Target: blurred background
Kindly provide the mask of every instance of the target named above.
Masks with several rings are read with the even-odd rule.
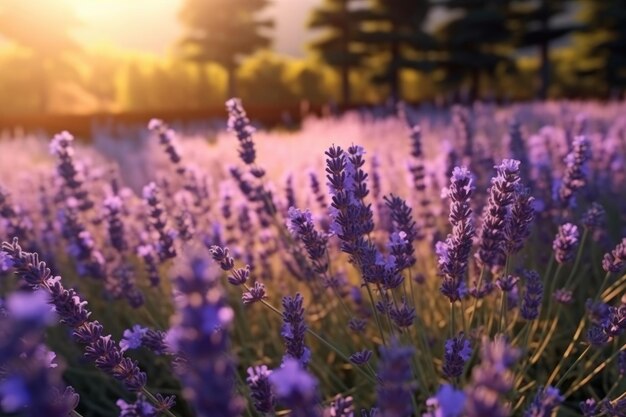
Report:
[[[441,105],[479,100],[503,103],[539,99],[622,99],[626,85],[626,0],[127,0],[0,0],[0,128],[18,124],[53,125],[55,120],[69,128],[96,115],[115,115],[117,119],[143,120],[147,115],[168,118],[224,117],[223,103],[229,96],[239,96],[258,118],[300,117],[304,113],[400,101]]]

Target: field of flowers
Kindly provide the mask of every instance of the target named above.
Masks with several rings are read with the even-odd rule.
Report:
[[[29,136],[0,137],[0,398],[0,414],[13,416],[234,417],[242,416],[373,417],[626,416],[626,115],[626,105],[566,102],[442,109],[399,106],[391,111],[365,110],[331,118],[308,118],[297,132],[255,130],[239,99],[226,102],[227,128],[201,135],[170,128],[164,121],[152,120],[148,126],[97,132],[89,145],[62,131],[51,139]]]

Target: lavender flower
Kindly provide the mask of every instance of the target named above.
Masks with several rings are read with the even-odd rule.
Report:
[[[167,229],[165,210],[158,193],[158,189],[155,183],[153,182],[144,187],[143,192],[143,196],[148,209],[148,214],[150,219],[150,223],[159,236],[159,240],[157,248],[157,252],[161,261],[163,261],[176,257],[176,251],[174,247],[174,243],[171,231]]]
[[[465,405],[466,397],[463,391],[457,390],[452,386],[448,384],[442,384],[434,397],[431,397],[425,402],[430,411],[422,415],[422,417],[460,417]]]
[[[377,407],[382,416],[387,417],[406,417],[410,416],[412,412],[411,399],[415,390],[416,385],[412,378],[411,367],[411,358],[414,353],[414,348],[394,345],[387,347],[380,347],[381,356],[378,371],[378,376],[380,381],[377,387]]]
[[[355,365],[360,366],[365,364],[370,361],[373,352],[367,349],[364,349],[361,351],[356,352],[351,355],[350,356],[350,362],[354,363]]]
[[[534,217],[534,211],[533,204],[535,200],[530,194],[530,190],[527,188],[519,187],[515,194],[514,201],[511,207],[510,217],[505,226],[506,245],[507,253],[512,254],[519,252],[523,247],[525,241],[530,234],[530,227]]]
[[[244,109],[241,100],[237,98],[231,98],[226,103],[226,108],[229,114],[228,121],[228,130],[235,133],[239,141],[240,147],[238,151],[240,157],[246,165],[251,165],[255,163],[256,153],[252,136],[256,130],[252,127]]]
[[[452,302],[459,300],[466,294],[466,286],[464,281],[471,249],[474,232],[471,216],[470,200],[474,188],[472,174],[464,167],[455,167],[453,171],[447,194],[451,200],[449,220],[452,226],[452,233],[448,235],[445,242],[438,242],[436,246],[439,268],[443,276],[443,282],[440,288],[441,292]]]
[[[171,349],[181,358],[175,370],[184,387],[183,393],[200,417],[238,417],[243,409],[241,399],[234,394],[235,378],[235,370],[234,365],[228,353],[229,342],[228,331],[234,315],[232,310],[227,304],[219,283],[220,275],[205,259],[191,255],[191,259],[179,262],[173,280],[176,288],[180,294],[176,300],[176,313],[171,320],[171,327],[167,337],[167,342]]]
[[[415,308],[411,307],[404,298],[400,306],[392,306],[389,311],[390,317],[396,326],[400,328],[407,328],[413,325],[415,318]]]
[[[283,297],[282,301],[283,309],[283,325],[281,329],[281,334],[285,340],[286,352],[284,360],[291,358],[298,360],[304,369],[311,360],[311,353],[308,347],[305,346],[304,338],[306,333],[307,327],[304,320],[303,298],[301,294],[297,293],[294,297],[288,296]]]
[[[313,265],[315,272],[319,274],[325,274],[328,269],[327,244],[327,237],[316,230],[310,211],[302,211],[294,207],[290,207],[288,211],[288,228],[294,237],[303,243],[309,258]]]
[[[403,199],[392,194],[384,197],[386,206],[390,210],[396,236],[402,236],[402,242],[398,244],[390,245],[392,255],[395,256],[398,270],[402,270],[406,268],[414,265],[416,261],[413,243],[418,237],[417,225],[413,219],[412,210]]]
[[[54,136],[50,144],[50,152],[59,158],[59,162],[57,166],[57,171],[59,175],[63,180],[71,196],[79,202],[78,207],[79,211],[86,211],[93,207],[93,203],[89,198],[87,191],[84,188],[84,184],[80,176],[78,167],[73,159],[75,151],[72,145],[74,138],[69,132],[64,131]]]
[[[570,223],[566,223],[560,226],[557,234],[553,242],[553,247],[555,259],[559,264],[566,263],[572,259],[579,242],[579,234],[578,227]]]
[[[45,327],[54,323],[54,314],[51,309],[46,291],[42,290],[34,293],[12,294],[9,298],[9,310],[6,315],[0,316],[0,412],[30,416],[66,417],[77,406],[79,398],[71,387],[63,388],[61,373],[57,366],[50,361],[56,356],[41,344]]]
[[[231,272],[227,279],[229,283],[235,286],[238,286],[246,283],[250,275],[250,266],[248,265],[244,268],[234,268]]]
[[[462,375],[466,363],[469,359],[472,353],[470,342],[465,338],[463,334],[460,335],[447,340],[445,344],[445,349],[443,371],[444,376],[450,379],[458,377]]]
[[[584,417],[593,417],[597,414],[599,407],[598,403],[592,398],[590,398],[586,400],[579,403],[579,407]]]
[[[549,386],[547,387],[540,387],[535,397],[529,407],[524,411],[524,417],[550,417],[555,409],[561,404],[564,399],[560,394],[559,389]]]
[[[119,417],[157,417],[157,411],[154,406],[147,401],[143,396],[138,396],[137,400],[132,403],[128,403],[122,399],[119,399],[116,404],[120,410]]]
[[[497,335],[494,340],[490,342],[487,338],[483,339],[481,354],[481,362],[479,366],[475,367],[472,373],[472,380],[466,391],[467,398],[465,412],[467,417],[481,417],[485,416],[498,417],[506,417],[510,415],[510,407],[500,399],[513,388],[514,376],[511,369],[521,354],[519,350],[510,346],[503,335]]]
[[[85,356],[93,361],[99,369],[119,380],[130,390],[138,391],[146,384],[146,376],[138,367],[136,362],[124,357],[122,353],[112,340],[110,335],[102,337],[102,326],[96,321],[88,321],[91,312],[86,309],[86,304],[72,288],[68,290],[63,287],[60,277],[52,277],[45,263],[38,260],[38,254],[23,252],[15,238],[12,245],[3,241],[2,250],[11,256],[16,274],[26,281],[33,288],[44,288],[50,292],[51,300],[62,322],[73,329],[73,336],[77,341],[86,345]]]
[[[125,231],[124,224],[121,217],[122,201],[120,197],[113,195],[104,200],[105,213],[110,243],[119,253],[123,253],[127,249],[128,245],[125,236]]]
[[[581,221],[585,228],[593,232],[604,227],[606,219],[606,213],[602,205],[595,202],[593,202],[587,211],[583,214]]]
[[[505,229],[509,208],[514,202],[516,190],[520,181],[519,172],[519,168],[520,162],[512,159],[504,159],[501,164],[495,167],[497,172],[496,177],[492,178],[491,183],[486,211],[483,215],[483,223],[480,236],[479,247],[476,257],[478,262],[482,267],[486,267],[494,271],[500,270],[504,263],[506,238]]]
[[[285,358],[280,368],[272,372],[269,376],[269,380],[274,388],[277,399],[292,410],[292,417],[321,417],[321,411],[318,404],[317,381],[314,377],[301,367],[300,361],[291,358]]]
[[[350,396],[344,397],[341,395],[336,395],[331,403],[329,409],[325,410],[324,417],[354,417],[353,398]]]
[[[148,330],[148,329],[143,327],[139,325],[135,325],[130,329],[126,329],[123,333],[123,337],[119,344],[122,351],[125,351],[131,349],[137,349],[142,346],[142,340]]]
[[[266,292],[264,284],[259,282],[255,282],[253,287],[248,291],[244,292],[242,296],[242,302],[245,304],[251,304],[263,300],[267,298]]]
[[[565,160],[566,166],[566,170],[562,182],[558,191],[559,200],[564,208],[571,204],[575,192],[584,187],[587,182],[585,170],[585,165],[591,156],[590,150],[591,146],[587,136],[578,136],[574,138],[572,145],[572,150],[567,156]]]
[[[310,184],[311,190],[314,196],[316,201],[321,209],[326,210],[328,207],[328,203],[327,203],[325,194],[321,191],[321,185],[317,176],[315,172],[311,171],[309,174]]]
[[[181,164],[181,158],[180,153],[177,147],[174,131],[167,126],[161,119],[151,119],[148,125],[148,129],[156,133],[159,138],[159,142],[162,146],[167,154],[171,162],[176,168],[177,173],[183,175],[187,169]]]
[[[522,301],[522,305],[520,311],[522,317],[526,320],[536,320],[539,316],[539,311],[542,303],[544,287],[540,275],[535,271],[527,271],[525,275],[526,281],[526,290]]]
[[[609,253],[605,254],[602,262],[602,266],[605,272],[617,273],[623,268],[626,261],[626,238],[623,238],[621,242]]]
[[[506,275],[496,280],[496,284],[504,293],[508,293],[514,290],[519,280],[519,277],[511,275]]]
[[[248,385],[253,402],[254,408],[260,413],[272,413],[274,409],[275,400],[269,377],[273,373],[264,365],[260,366],[250,367],[247,370],[248,376],[246,380]]]
[[[573,301],[573,295],[572,291],[564,288],[561,288],[554,291],[553,295],[552,295],[555,301],[561,304],[566,304],[564,305],[571,304]]]

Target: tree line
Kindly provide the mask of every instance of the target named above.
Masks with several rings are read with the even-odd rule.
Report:
[[[181,39],[173,40],[175,53],[166,59],[151,59],[83,48],[70,33],[79,23],[68,5],[58,0],[23,1],[5,0],[0,8],[0,33],[21,47],[18,51],[0,54],[0,96],[12,98],[0,104],[0,111],[47,111],[62,108],[73,88],[87,93],[95,109],[132,110],[163,108],[199,108],[223,101],[224,97],[238,95],[256,103],[281,105],[306,100],[317,103],[333,100],[346,105],[387,100],[424,100],[471,101],[479,99],[508,100],[559,97],[622,97],[626,86],[626,0],[322,0],[311,14],[308,24],[318,35],[308,47],[309,55],[303,59],[290,59],[271,52],[273,21],[264,12],[271,0],[184,0],[178,18],[186,30]]]

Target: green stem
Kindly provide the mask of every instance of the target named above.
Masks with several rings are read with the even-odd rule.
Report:
[[[160,403],[154,395],[144,387],[142,387],[141,390],[144,395],[156,406],[160,406]],[[169,417],[177,417],[170,410],[166,409],[161,411]]]
[[[365,286],[367,290],[372,310],[373,310],[374,315],[377,326],[379,330],[383,345],[386,345],[386,342],[383,329],[380,320],[374,301],[373,295],[368,283],[366,283]]]
[[[591,345],[588,345],[585,349],[563,375],[557,382],[555,385],[556,388],[560,387],[561,384],[571,372],[580,362],[583,358],[589,351],[591,349]],[[557,372],[553,372],[547,381],[546,385],[550,385],[552,381],[556,378]]]
[[[352,364],[348,356],[339,349],[316,332],[311,329],[307,326],[306,331],[317,339],[333,351],[345,361],[348,363]],[[261,303],[268,308],[273,312],[281,317],[282,317],[282,313],[276,308],[265,300],[260,300]],[[358,366],[353,367],[360,372],[372,382],[377,382],[375,378],[374,378]],[[248,291],[250,290],[246,283],[242,286]]]

